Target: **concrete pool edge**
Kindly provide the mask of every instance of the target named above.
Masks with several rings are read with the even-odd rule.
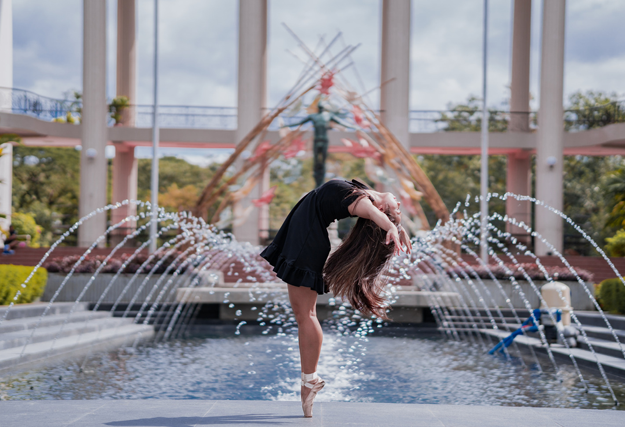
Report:
[[[314,418],[305,420],[301,415],[301,407],[298,401],[216,400],[87,400],[81,401],[33,400],[27,401],[0,401],[3,426],[37,427],[72,426],[167,426],[178,427],[210,425],[249,426],[257,425],[312,426],[406,426],[411,425],[444,427],[451,426],[482,427],[497,426],[516,427],[532,425],[539,426],[562,426],[569,427],[599,425],[603,427],[622,426],[625,419],[625,412],[610,410],[570,409],[501,406],[482,406],[415,404],[328,402],[315,403]]]

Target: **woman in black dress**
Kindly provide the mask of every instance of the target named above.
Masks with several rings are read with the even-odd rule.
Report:
[[[380,294],[384,286],[380,278],[392,255],[400,252],[403,244],[410,252],[410,239],[400,225],[400,204],[391,193],[380,193],[355,180],[350,182],[338,179],[329,181],[309,193],[300,200],[289,214],[273,241],[261,254],[273,267],[278,277],[288,284],[289,299],[297,322],[302,375],[302,404],[305,417],[311,417],[313,401],[316,394],[325,384],[316,374],[323,336],[316,312],[317,295],[332,291],[335,296],[347,299],[353,308],[365,314],[386,318],[386,307]],[[328,260],[331,248],[326,228],[333,222],[351,216],[360,217],[345,240]]]

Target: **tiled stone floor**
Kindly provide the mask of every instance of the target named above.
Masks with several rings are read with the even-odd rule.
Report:
[[[591,426],[614,427],[625,427],[625,411],[505,407],[366,403],[317,402],[313,419],[302,419],[300,405],[296,402],[248,401],[158,400],[117,400],[57,401],[0,401],[0,424],[4,427],[43,427],[70,426],[93,427],[103,426],[132,427],[255,426],[382,426],[491,427],[523,427],[530,426],[587,427]]]

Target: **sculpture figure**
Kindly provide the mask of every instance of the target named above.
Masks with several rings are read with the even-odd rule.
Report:
[[[314,129],[313,153],[314,159],[313,175],[315,180],[316,188],[323,184],[326,172],[325,161],[326,163],[329,142],[328,135],[328,131],[331,121],[347,128],[356,130],[357,129],[341,120],[337,114],[329,111],[325,108],[323,103],[319,102],[317,106],[318,112],[310,115],[298,122],[282,126],[285,127],[292,127],[301,125],[308,122],[312,122]]]

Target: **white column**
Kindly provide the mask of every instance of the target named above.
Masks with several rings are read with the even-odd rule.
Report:
[[[12,0],[0,0],[0,87],[12,88],[13,84],[13,52],[12,29]],[[0,145],[3,154],[0,157],[0,214],[6,215],[6,218],[0,218],[0,228],[7,230],[10,223],[10,219],[12,211],[12,145],[8,143]],[[11,91],[5,90],[0,90],[0,111],[7,111],[11,106]]]
[[[84,0],[83,55],[83,96],[82,121],[82,144],[81,159],[79,213],[81,217],[93,211],[106,205],[107,197],[107,160],[105,156],[105,149],[107,142],[106,64],[106,2],[102,0]],[[91,245],[106,229],[106,213],[96,216],[85,223],[79,228],[78,245],[82,247]],[[103,241],[99,246],[103,246],[107,243]]]
[[[13,160],[11,143],[5,143],[0,145],[0,215],[0,229],[7,231],[11,222],[12,206],[12,168]]]
[[[266,102],[266,73],[267,23],[267,0],[239,0],[239,31],[238,64],[238,124],[236,134],[237,141],[241,141],[247,134],[261,119]],[[259,244],[259,219],[262,218],[259,209],[254,207],[244,223],[234,227],[233,231],[237,239],[241,241],[247,241],[255,245]],[[258,198],[263,188],[259,185],[244,199],[235,206],[235,215],[243,213],[251,204],[252,199]]]
[[[382,119],[389,129],[405,147],[409,149],[409,124],[410,62],[410,0],[382,0],[382,32],[381,55],[381,83],[394,79],[381,87],[380,107],[382,111]]]
[[[529,132],[530,69],[531,15],[531,0],[514,0],[513,38],[512,55],[510,113],[510,120],[508,130],[514,132]],[[507,192],[523,195],[531,195],[531,155],[527,152],[519,151],[507,155]],[[531,204],[527,201],[519,201],[513,198],[508,198],[506,202],[506,212],[508,216],[531,225]],[[506,224],[507,231],[515,235],[526,243],[529,241],[528,233],[523,229],[512,225]]]
[[[137,64],[136,37],[136,0],[118,0],[117,9],[117,45],[116,78],[116,95],[128,97],[131,104],[136,104],[136,70]],[[130,108],[125,110],[122,116],[122,124],[125,126],[135,126],[135,108]]]
[[[117,52],[116,75],[116,96],[126,96],[132,105],[136,103],[136,65],[137,61],[136,52],[136,0],[117,0]],[[134,155],[134,147],[126,145],[121,141],[115,143],[116,150],[113,164],[112,203],[121,202],[128,199],[137,199],[137,189],[138,163]],[[112,211],[111,220],[113,224],[117,223],[127,217],[136,214],[136,205],[130,204]],[[136,113],[134,106],[125,110],[122,115],[121,126],[135,126]],[[135,223],[131,222],[111,239],[111,244],[116,244],[135,227]]]
[[[565,21],[565,0],[550,0],[543,2],[543,17],[540,96],[540,104],[538,122],[536,165],[536,198],[558,210],[562,210],[563,204],[563,87],[564,61]],[[561,218],[543,208],[536,208],[535,213],[536,230],[559,251],[563,250],[563,222]],[[547,247],[536,239],[536,255],[547,255],[550,251]]]
[[[12,9],[12,0],[0,0],[0,87],[5,88],[13,88],[13,52]],[[6,111],[11,108],[11,90],[0,90],[0,111]]]

